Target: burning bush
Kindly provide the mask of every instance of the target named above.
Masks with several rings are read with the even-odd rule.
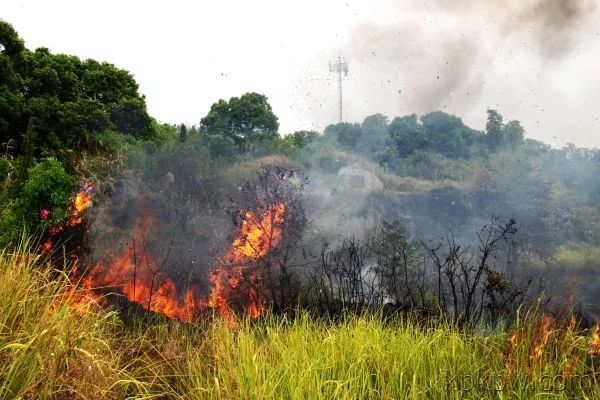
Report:
[[[154,312],[185,321],[193,321],[204,311],[215,310],[226,317],[233,310],[247,313],[255,318],[268,306],[280,307],[291,299],[287,265],[293,246],[300,236],[305,220],[301,203],[301,183],[293,171],[279,168],[263,168],[254,180],[250,180],[230,195],[230,207],[226,212],[217,204],[199,204],[189,200],[176,212],[168,201],[176,198],[154,193],[136,193],[122,200],[122,205],[127,207],[126,220],[115,221],[107,230],[127,239],[121,251],[105,253],[89,267],[84,280],[87,286],[120,293],[128,300]],[[205,206],[205,217],[211,220],[209,225],[200,226],[196,223],[198,216],[193,214]],[[228,214],[235,226],[233,235],[221,235]],[[195,252],[210,252],[210,257],[196,257]]]

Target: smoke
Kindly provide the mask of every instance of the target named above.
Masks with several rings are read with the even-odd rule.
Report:
[[[348,59],[354,74],[361,77],[360,81],[353,81],[355,92],[375,95],[371,79],[364,80],[365,75],[376,78],[387,77],[386,85],[398,87],[398,97],[407,98],[399,104],[411,112],[424,113],[438,109],[448,108],[462,114],[473,106],[484,90],[490,73],[501,60],[498,56],[506,51],[520,57],[520,47],[525,46],[525,52],[539,56],[531,61],[537,64],[559,63],[575,49],[581,36],[581,29],[585,26],[597,5],[585,0],[540,0],[529,2],[458,0],[460,1],[438,0],[443,16],[437,16],[434,23],[429,15],[405,16],[395,24],[382,25],[373,23],[357,26],[350,32],[341,45],[341,51]],[[435,10],[429,14],[437,15]]]
[[[393,95],[400,100],[399,108],[408,109],[412,112],[423,113],[441,108],[450,107],[461,109],[470,107],[473,97],[479,95],[484,87],[483,65],[489,63],[489,56],[474,35],[468,35],[463,32],[453,32],[449,34],[441,32],[438,40],[432,40],[426,26],[416,21],[408,21],[402,24],[385,26],[370,24],[358,26],[350,34],[340,50],[348,59],[354,75],[363,77],[368,76],[368,80],[353,80],[353,93],[363,93],[369,96],[377,96],[378,85],[374,84],[373,80],[383,77],[389,78],[382,84],[398,90]],[[380,100],[390,100],[384,97]]]
[[[490,0],[486,1],[468,0],[437,0],[440,6],[447,12],[465,13],[471,11],[485,16],[493,29],[497,29],[502,35],[510,35],[519,37],[517,40],[530,35],[534,40],[533,44],[547,61],[551,59],[559,59],[568,55],[576,48],[583,27],[592,20],[593,12],[598,6],[597,2],[588,0],[545,0],[523,1]]]
[[[103,199],[98,199],[92,213],[93,217],[88,242],[90,253],[88,257],[89,264],[95,267],[95,274],[108,274],[113,263],[125,254],[130,253],[133,264],[139,265],[139,270],[151,269],[157,280],[167,277],[175,282],[181,291],[190,286],[197,286],[207,293],[209,288],[208,276],[211,268],[217,266],[217,258],[222,256],[235,233],[231,218],[227,213],[228,197],[236,190],[231,184],[215,177],[210,171],[201,168],[197,154],[189,151],[163,152],[149,152],[142,150],[132,156],[125,169],[129,172],[120,177]]]
[[[495,108],[523,122],[532,135],[554,145],[562,145],[574,140],[580,145],[593,143],[596,110],[592,107],[597,91],[594,73],[587,66],[597,57],[593,43],[597,32],[593,25],[599,14],[597,3],[589,0],[533,0],[523,1],[431,0],[407,6],[405,1],[388,1],[375,14],[379,17],[359,22],[342,35],[335,47],[320,53],[304,70],[298,81],[294,102],[296,110],[320,129],[336,121],[337,96],[335,76],[328,73],[327,63],[340,55],[347,59],[351,73],[344,80],[344,121],[359,121],[371,114],[382,113],[392,118],[413,113],[422,114],[437,110],[459,115],[474,128],[484,128],[486,108]],[[564,132],[572,130],[573,121],[578,121],[576,139]],[[587,76],[587,84],[578,84],[578,77]],[[568,113],[570,118],[558,118],[561,113]]]

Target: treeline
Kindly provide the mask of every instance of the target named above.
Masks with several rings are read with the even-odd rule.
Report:
[[[29,50],[10,24],[0,20],[0,148],[2,155],[0,159],[0,209],[2,213],[0,241],[5,244],[15,239],[23,225],[30,229],[44,229],[64,218],[74,186],[86,154],[107,154],[106,144],[117,131],[119,135],[148,141],[158,135],[159,127],[147,113],[145,101],[138,91],[138,85],[131,74],[110,64],[61,54],[52,54],[47,48],[39,48],[34,51]],[[53,210],[47,218],[40,218],[40,210]]]
[[[17,155],[24,154],[35,157],[61,154],[66,149],[80,150],[87,149],[99,144],[98,134],[107,130],[113,130],[139,138],[150,138],[156,134],[146,108],[144,98],[138,93],[138,86],[131,74],[110,64],[89,60],[82,61],[78,57],[60,54],[52,54],[47,48],[39,48],[34,51],[28,50],[10,24],[0,21],[0,41],[3,49],[0,55],[2,78],[0,82],[0,138],[5,154]]]
[[[414,114],[394,118],[390,123],[387,117],[381,114],[372,115],[366,118],[362,124],[352,123],[341,123],[328,126],[325,130],[325,134],[334,136],[340,146],[355,151],[369,153],[377,152],[379,160],[383,163],[393,163],[394,159],[409,156],[419,151],[429,150],[454,159],[467,157],[501,149],[507,147],[514,147],[523,143],[524,137],[524,130],[518,121],[510,121],[505,124],[501,115],[495,110],[489,109],[488,114],[488,119],[485,132],[478,131],[466,126],[460,118],[441,111],[435,111],[419,117]]]
[[[387,175],[456,183],[492,194],[496,210],[509,210],[535,237],[535,244],[553,249],[572,239],[590,244],[597,240],[600,229],[600,190],[596,177],[600,169],[600,154],[597,150],[579,149],[573,146],[555,150],[541,142],[524,138],[525,131],[518,121],[505,121],[499,112],[489,109],[485,131],[471,129],[459,117],[438,111],[421,116],[407,115],[390,119],[380,113],[366,117],[362,123],[331,124],[321,133],[306,130],[281,135],[278,120],[264,94],[251,93],[215,102],[196,126],[159,124],[148,115],[144,98],[131,74],[110,64],[52,53],[46,49],[28,50],[11,25],[0,21],[0,239],[2,245],[13,241],[23,225],[29,229],[43,231],[65,217],[70,198],[80,182],[92,177],[99,189],[117,173],[123,159],[137,152],[151,154],[160,151],[181,150],[205,165],[204,170],[226,168],[239,161],[275,154],[284,155],[316,172],[337,173],[355,154],[381,166]],[[44,220],[40,214],[41,209],[51,211]]]

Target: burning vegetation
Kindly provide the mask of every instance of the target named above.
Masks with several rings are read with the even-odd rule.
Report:
[[[122,294],[126,300],[153,312],[184,321],[194,321],[206,312],[216,312],[225,318],[232,320],[231,312],[245,313],[253,318],[258,317],[265,308],[272,305],[276,294],[267,283],[280,271],[278,252],[287,248],[296,235],[291,231],[301,229],[302,212],[296,199],[297,187],[288,179],[293,175],[289,171],[265,169],[253,180],[238,189],[237,198],[230,198],[231,204],[227,214],[219,215],[220,209],[211,210],[212,221],[201,229],[213,231],[208,244],[184,230],[191,229],[188,215],[169,215],[164,212],[164,200],[148,194],[140,194],[124,203],[135,211],[130,228],[124,225],[129,237],[121,251],[115,252],[106,246],[106,252],[90,265],[83,277],[84,286],[109,294]],[[228,214],[234,219],[233,235],[216,233],[217,227],[223,227]],[[216,249],[206,262],[198,261],[195,253],[210,251],[211,247]],[[296,211],[295,217],[290,214],[292,210]],[[226,249],[220,253],[219,247]]]
[[[515,286],[505,271],[499,270],[495,260],[509,255],[517,232],[515,220],[503,225],[494,222],[479,233],[480,251],[474,255],[456,243],[451,233],[441,245],[421,244],[433,270],[418,264],[418,250],[398,224],[382,224],[373,234],[373,240],[346,239],[336,248],[322,247],[321,256],[313,254],[302,237],[307,223],[302,194],[303,182],[291,168],[262,168],[255,178],[229,189],[214,201],[207,194],[209,209],[202,210],[185,202],[176,213],[170,213],[186,194],[177,195],[176,175],[169,178],[169,189],[158,193],[124,190],[126,199],[107,208],[112,219],[102,214],[102,207],[95,207],[94,227],[109,221],[114,226],[103,234],[106,241],[101,256],[82,258],[73,275],[82,275],[81,282],[86,290],[73,301],[75,312],[84,313],[93,305],[111,303],[125,308],[129,303],[172,319],[194,323],[205,316],[218,315],[232,326],[239,326],[236,314],[257,318],[268,309],[279,311],[294,307],[297,300],[324,313],[337,313],[353,309],[358,312],[383,305],[387,309],[401,310],[408,307],[426,313],[433,309],[442,309],[458,325],[469,328],[473,320],[496,324],[500,319],[511,318],[508,310],[522,305],[527,287]],[[550,370],[558,371],[565,382],[571,382],[582,371],[592,370],[595,378],[595,362],[600,353],[600,327],[597,323],[589,333],[579,328],[575,318],[553,317],[533,307],[509,332],[502,351],[506,369],[501,375],[503,384],[512,385],[524,376],[536,383]],[[52,229],[54,236],[85,224],[93,197],[93,185],[89,185],[73,197],[68,220]],[[435,298],[423,296],[429,283],[425,277],[437,275],[440,289]],[[213,249],[206,262],[195,262],[194,254],[205,253]],[[197,227],[208,232],[204,244],[201,236],[191,233]],[[203,223],[198,225],[188,216],[201,214]],[[304,267],[304,276],[294,271],[298,265]],[[228,208],[217,208],[226,200],[230,203]],[[555,366],[557,357],[564,359],[559,366]]]
[[[600,357],[600,323],[597,322],[595,326],[593,327],[592,332],[592,340],[591,344],[590,355],[594,357]]]
[[[233,305],[241,305],[244,311],[253,317],[259,316],[267,300],[261,298],[257,288],[261,283],[261,274],[252,263],[268,255],[270,251],[278,245],[282,238],[282,225],[284,221],[285,205],[280,204],[262,211],[247,211],[233,241],[222,262],[210,272],[210,294],[206,295],[201,285],[193,284],[184,289],[162,271],[169,254],[162,260],[157,259],[147,245],[148,227],[159,222],[154,217],[148,216],[142,217],[133,234],[134,238],[122,253],[116,257],[111,257],[93,266],[86,275],[84,282],[87,287],[106,289],[113,288],[123,293],[129,301],[134,302],[151,311],[184,321],[192,321],[202,310],[215,309],[225,317]]]
[[[285,209],[285,203],[280,203],[266,209],[260,217],[251,211],[246,211],[238,233],[225,256],[222,264],[210,273],[211,291],[208,306],[218,309],[222,315],[227,315],[231,304],[234,297],[240,298],[246,312],[253,318],[260,315],[268,300],[264,298],[259,288],[263,279],[262,274],[253,264],[258,260],[269,255],[272,249],[278,246],[282,238],[282,225],[284,221]],[[240,303],[239,299],[236,303]]]
[[[57,241],[60,241],[60,237],[63,233],[79,226],[82,224],[84,217],[83,215],[86,210],[91,207],[95,189],[93,182],[89,179],[84,188],[72,197],[70,206],[68,210],[68,219],[59,224],[52,226],[48,231],[47,237],[40,247],[40,251],[45,252],[49,252],[53,250]],[[40,217],[44,220],[48,218],[50,211],[44,208],[40,213]],[[70,252],[71,256],[76,257],[78,256],[75,252]]]

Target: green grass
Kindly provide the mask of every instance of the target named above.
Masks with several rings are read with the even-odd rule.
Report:
[[[385,322],[378,316],[349,316],[337,322],[317,320],[304,313],[293,319],[271,316],[256,321],[240,320],[237,329],[218,319],[208,319],[195,326],[143,316],[123,324],[117,313],[100,309],[63,274],[46,266],[44,258],[28,256],[27,245],[14,252],[0,251],[0,398],[99,399],[143,398],[154,399],[475,399],[487,398],[508,399],[600,399],[600,391],[587,355],[591,338],[568,323],[555,323],[545,330],[540,314],[535,312],[520,317],[519,324],[508,333],[503,331],[465,333],[443,322],[424,324],[408,319]],[[552,384],[545,377],[567,377],[564,389],[562,378]],[[538,361],[532,354],[542,344],[542,357]],[[580,386],[576,375],[585,373],[589,375]]]

